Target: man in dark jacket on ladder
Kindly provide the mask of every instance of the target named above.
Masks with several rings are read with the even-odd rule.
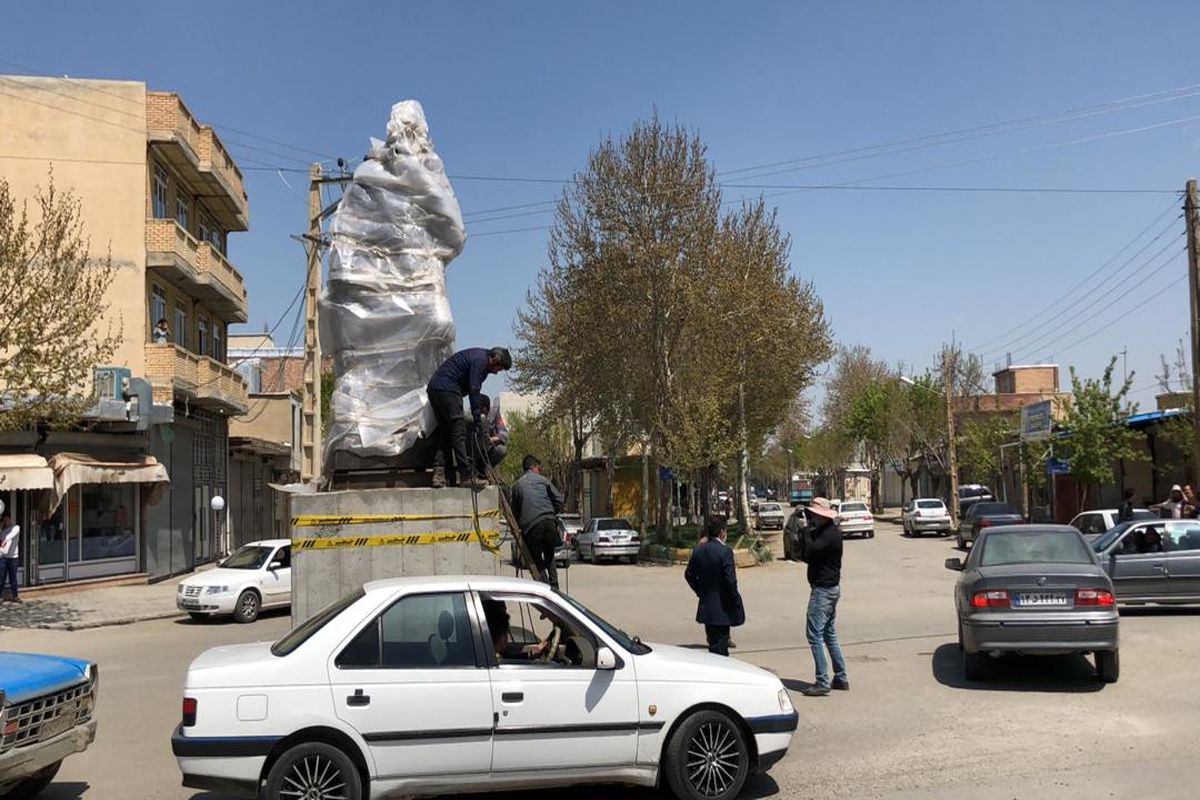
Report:
[[[696,622],[704,624],[709,652],[728,657],[731,628],[745,623],[745,614],[742,599],[737,587],[736,570],[732,549],[725,543],[727,521],[718,515],[708,518],[706,526],[706,539],[693,550],[685,572],[685,580],[698,597]]]
[[[562,511],[564,503],[563,494],[540,472],[540,462],[534,455],[525,455],[522,464],[525,473],[511,486],[511,507],[535,566],[552,588],[559,589],[555,561],[555,552],[559,544],[558,514]]]

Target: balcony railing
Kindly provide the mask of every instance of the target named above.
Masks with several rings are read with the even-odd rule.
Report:
[[[247,387],[244,378],[229,366],[206,356],[200,356],[174,344],[147,344],[145,348],[146,374],[152,385],[156,402],[170,403],[178,396],[187,397],[201,407],[211,407],[232,415],[244,414],[248,409]]]
[[[146,225],[147,265],[152,268],[169,268],[193,293],[228,322],[245,322],[248,314],[248,298],[243,276],[226,258],[209,243],[197,240],[172,219],[148,219]]]

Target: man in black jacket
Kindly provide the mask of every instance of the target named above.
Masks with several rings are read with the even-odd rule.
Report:
[[[524,474],[511,486],[511,506],[535,565],[544,581],[557,590],[558,584],[555,561],[555,552],[559,544],[558,515],[562,511],[564,499],[561,493],[550,481],[541,474],[540,462],[534,455],[526,455],[523,460]]]
[[[726,544],[726,520],[718,516],[708,518],[706,526],[706,539],[693,550],[685,572],[685,580],[698,597],[696,622],[704,624],[709,652],[728,657],[730,627],[744,625],[745,615],[742,600],[737,586],[736,571],[732,550]]]
[[[815,525],[802,533],[801,559],[807,563],[807,576],[811,589],[806,622],[806,635],[815,661],[815,679],[812,685],[800,691],[809,696],[827,696],[831,689],[848,690],[849,686],[844,658],[839,645],[835,628],[836,609],[840,596],[840,575],[843,547],[843,535],[835,520],[837,515],[826,498],[819,497],[814,499],[807,510]],[[824,651],[827,647],[833,663],[834,676],[831,683]]]

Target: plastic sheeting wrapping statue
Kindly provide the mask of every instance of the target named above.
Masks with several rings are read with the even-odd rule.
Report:
[[[455,331],[445,287],[445,268],[464,246],[465,231],[459,206],[431,140],[423,110],[419,102],[407,99],[392,106],[385,143],[372,138],[369,156],[358,168],[329,224],[330,246],[328,282],[320,300],[322,346],[333,358],[335,382],[325,458],[332,468],[364,465],[402,455],[433,429],[433,420],[423,388],[434,371],[453,351]]]

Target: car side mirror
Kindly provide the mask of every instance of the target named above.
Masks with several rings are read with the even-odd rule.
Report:
[[[596,669],[601,670],[609,671],[616,669],[616,657],[612,650],[607,647],[600,647],[597,653]]]
[[[946,569],[954,571],[962,571],[964,567],[962,560],[956,556],[945,560],[944,565]]]
[[[274,561],[269,564],[268,569],[273,572],[283,567],[282,561]]]

